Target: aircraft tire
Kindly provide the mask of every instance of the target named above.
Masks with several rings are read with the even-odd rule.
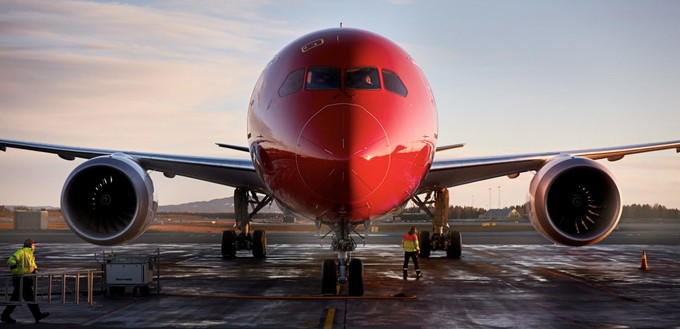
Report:
[[[337,286],[337,266],[335,260],[328,259],[323,261],[322,266],[322,287],[321,291],[322,295],[336,295],[337,293],[336,284]]]
[[[223,258],[235,258],[236,254],[236,242],[237,238],[235,230],[227,230],[223,232],[221,244],[221,253]]]
[[[419,235],[420,257],[427,258],[429,258],[431,251],[431,241],[429,231],[421,231]]]
[[[447,258],[451,258],[458,259],[461,257],[462,249],[462,237],[460,231],[449,231],[447,238],[448,242],[447,254]]]
[[[363,262],[359,259],[352,259],[349,264],[349,273],[348,282],[349,286],[348,288],[348,292],[350,296],[364,296],[364,285],[363,281],[364,273],[364,269]]]
[[[266,232],[263,230],[255,230],[253,236],[253,240],[252,251],[254,258],[265,258],[267,253],[267,241]]]

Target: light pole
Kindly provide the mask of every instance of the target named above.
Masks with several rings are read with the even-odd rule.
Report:
[[[492,190],[490,186],[489,191],[489,198],[488,209],[491,209],[492,203],[492,195],[491,190]]]

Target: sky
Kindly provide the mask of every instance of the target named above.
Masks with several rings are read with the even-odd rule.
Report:
[[[418,0],[364,1],[68,1],[0,0],[0,138],[75,146],[205,156],[244,157],[242,153],[215,147],[215,142],[246,145],[246,110],[253,86],[266,63],[288,43],[309,32],[341,25],[369,30],[389,38],[406,50],[423,69],[435,95],[439,113],[439,145],[466,143],[466,147],[437,154],[437,158],[503,155],[625,145],[680,139],[680,1],[558,1],[422,1]],[[67,176],[83,160],[65,161],[53,155],[10,149],[0,155],[0,205],[59,206],[61,189]],[[680,156],[671,150],[627,157],[608,165],[620,185],[624,204],[658,204],[680,209]],[[450,189],[452,204],[488,208],[524,204],[533,173],[524,173],[517,179],[500,178]],[[215,199],[232,195],[232,188],[179,177],[169,179],[158,173],[151,173],[160,205]]]

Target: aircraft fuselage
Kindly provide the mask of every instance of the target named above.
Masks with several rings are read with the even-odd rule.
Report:
[[[271,194],[284,206],[303,216],[328,223],[342,220],[356,222],[375,218],[395,210],[409,199],[429,170],[434,155],[437,136],[437,118],[435,102],[425,76],[409,55],[396,44],[371,32],[345,28],[334,28],[311,33],[294,41],[279,52],[263,71],[253,91],[248,114],[248,135],[251,154],[257,172]]]

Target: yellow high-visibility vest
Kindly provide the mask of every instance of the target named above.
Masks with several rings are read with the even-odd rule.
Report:
[[[418,236],[415,234],[411,234],[407,233],[405,233],[402,239],[402,246],[404,251],[407,252],[414,252],[419,251],[419,245]]]
[[[28,247],[24,247],[17,250],[13,255],[8,258],[7,263],[8,266],[17,265],[12,271],[12,275],[28,274],[33,273],[37,268],[35,261],[35,257],[32,248]]]

